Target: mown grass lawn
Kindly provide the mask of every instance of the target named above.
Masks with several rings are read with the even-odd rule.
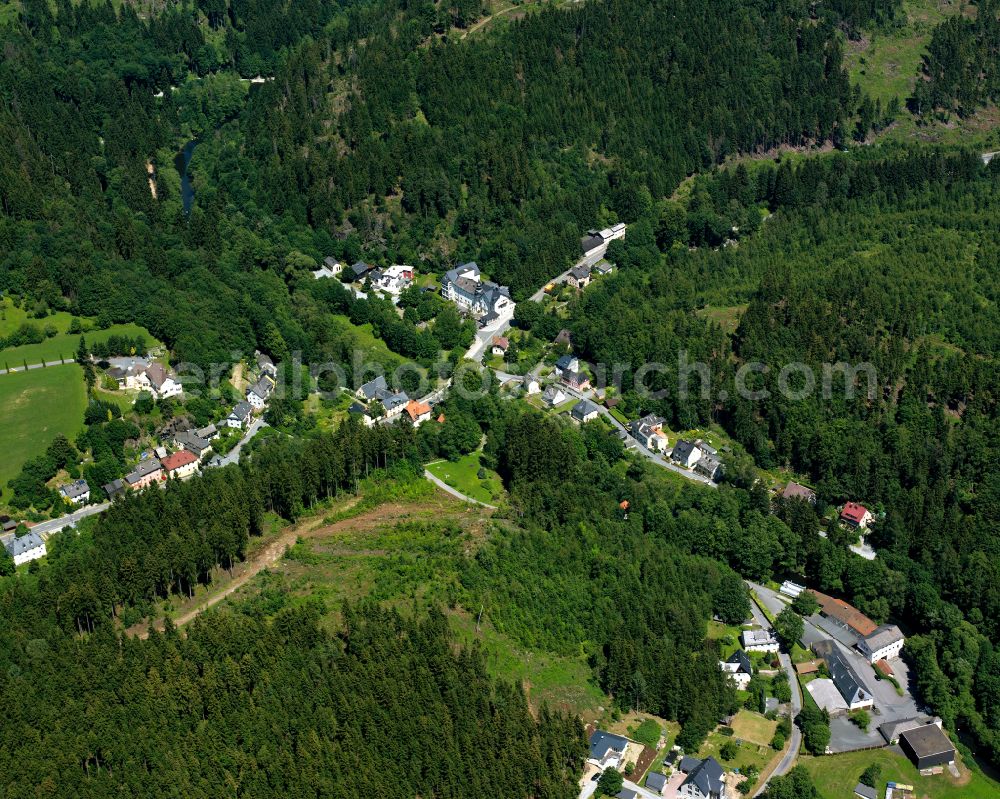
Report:
[[[83,415],[86,404],[86,393],[81,368],[73,363],[0,376],[0,498],[9,498],[8,481],[18,474],[25,461],[40,454],[59,433],[72,439],[83,429]]]
[[[809,771],[820,794],[825,799],[837,799],[853,796],[853,788],[862,772],[873,763],[881,765],[881,779],[877,788],[879,797],[884,796],[887,782],[894,781],[914,786],[916,796],[928,799],[991,799],[1000,796],[1000,784],[979,773],[971,773],[962,766],[962,777],[957,781],[946,772],[937,776],[922,777],[910,760],[903,755],[890,749],[882,749],[819,757],[801,756],[799,761]]]
[[[737,738],[760,745],[769,746],[777,727],[777,722],[769,720],[761,714],[742,709],[737,714],[731,725]]]
[[[462,493],[484,503],[495,504],[504,492],[499,476],[491,470],[486,469],[486,479],[479,479],[478,474],[481,467],[480,452],[476,451],[456,461],[439,461],[428,465],[427,469],[436,477]]]
[[[0,350],[0,368],[18,368],[25,364],[51,363],[58,364],[62,358],[67,364],[73,360],[79,343],[80,334],[61,333],[38,344],[30,344]],[[89,345],[105,341],[114,335],[134,337],[141,335],[145,338],[147,347],[151,348],[161,345],[146,329],[138,325],[131,324],[113,325],[104,330],[95,330],[84,334]],[[43,324],[48,320],[36,320]]]

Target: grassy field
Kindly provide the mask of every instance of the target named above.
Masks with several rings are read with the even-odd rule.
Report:
[[[16,368],[25,364],[58,363],[61,358],[69,362],[73,360],[79,341],[79,334],[61,333],[38,344],[32,344],[0,350],[0,368]],[[133,337],[143,335],[148,347],[152,348],[161,344],[144,328],[135,324],[112,325],[104,330],[95,330],[84,334],[89,344],[106,341],[112,335],[121,335]]]
[[[7,481],[17,475],[25,462],[43,451],[57,434],[62,434],[72,439],[83,428],[83,413],[86,403],[86,393],[80,366],[70,364],[0,376],[0,494],[0,498],[8,496]]]
[[[753,712],[743,709],[738,712],[731,725],[737,738],[758,745],[769,746],[777,727],[777,722],[765,718],[762,714]]]
[[[730,335],[735,332],[741,317],[748,307],[745,303],[741,305],[724,307],[720,306],[707,306],[696,311],[696,315],[720,326],[724,332]]]
[[[481,467],[480,454],[477,450],[455,462],[445,460],[429,464],[427,468],[434,476],[464,494],[486,504],[494,504],[503,497],[504,491],[499,476],[491,470],[487,470],[487,478],[480,480],[478,474]]]
[[[729,761],[724,760],[720,753],[721,747],[728,742],[736,740],[737,736],[726,736],[717,730],[709,735],[706,741],[699,750],[698,757],[703,759],[711,755],[722,764],[727,771],[737,769],[743,772],[750,766],[754,766],[761,772],[776,754],[768,745],[761,745],[744,740],[739,745],[739,750],[735,758]]]
[[[922,777],[911,762],[903,755],[890,749],[883,749],[820,757],[801,756],[799,760],[809,771],[823,799],[839,799],[852,796],[853,788],[862,772],[872,763],[878,763],[882,770],[877,796],[884,796],[887,781],[894,781],[915,786],[915,796],[924,799],[992,799],[1000,795],[1000,785],[981,774],[970,772],[962,766],[962,777],[957,781],[947,773],[929,777]]]

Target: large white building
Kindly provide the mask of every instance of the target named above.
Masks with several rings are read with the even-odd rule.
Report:
[[[857,647],[872,664],[880,660],[898,657],[905,643],[905,638],[897,625],[881,625],[871,633],[859,639]]]
[[[477,264],[470,262],[448,271],[442,281],[442,295],[460,308],[469,312],[475,316],[492,319],[513,311],[515,304],[510,297],[508,288],[489,281],[483,281]]]
[[[24,536],[12,538],[3,545],[11,556],[16,566],[38,559],[46,555],[46,544],[37,533],[31,532]]]
[[[741,642],[744,650],[748,652],[778,652],[779,648],[779,643],[773,632],[766,630],[744,630],[741,634]]]

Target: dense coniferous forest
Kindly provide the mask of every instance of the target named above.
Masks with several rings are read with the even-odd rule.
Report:
[[[626,391],[623,398],[629,412],[657,410],[678,430],[717,420],[749,451],[758,467],[790,466],[813,480],[822,502],[832,504],[861,498],[886,512],[870,538],[880,557],[872,563],[848,556],[842,545],[818,538],[816,513],[800,503],[779,507],[779,515],[717,530],[713,512],[702,513],[677,530],[677,543],[695,541],[695,551],[726,559],[746,577],[803,573],[822,590],[846,595],[875,619],[901,618],[920,633],[907,640],[922,694],[950,725],[973,731],[996,758],[1000,750],[994,645],[1000,639],[996,520],[998,407],[996,285],[998,230],[993,209],[1000,196],[1000,174],[974,156],[930,151],[906,155],[812,159],[800,165],[729,170],[699,182],[694,193],[705,193],[686,222],[700,228],[706,214],[734,213],[732,203],[764,204],[775,212],[754,237],[720,250],[675,248],[658,259],[655,227],[672,221],[669,213],[648,220],[648,239],[631,234],[620,250],[621,274],[588,290],[574,308],[573,341],[589,358],[604,363],[662,361],[668,368],[650,387],[669,390],[665,397],[645,400]],[[817,389],[805,398],[790,398],[779,389],[782,366],[797,362],[812,368]],[[698,374],[693,375],[687,399],[678,394],[678,354],[710,366],[712,387],[703,395]],[[695,311],[705,305],[742,305],[740,323],[730,338]],[[871,364],[874,377],[870,396],[866,371],[850,382],[833,370],[829,399],[820,392],[824,363]],[[736,389],[735,374],[747,363],[760,363],[767,371],[753,370],[746,387],[768,391],[766,399],[744,399]],[[754,477],[739,460],[731,464],[730,479],[749,488]],[[793,392],[804,387],[800,376],[788,382]]]
[[[719,393],[647,400],[625,392],[624,409],[661,412],[677,430],[716,420],[744,449],[729,461],[730,484],[713,493],[660,481],[594,428],[579,431],[498,401],[452,406],[440,433],[347,424],[331,436],[261,442],[245,464],[118,503],[87,532],[55,538],[45,567],[0,583],[0,697],[6,712],[1,751],[5,795],[400,795],[571,797],[584,750],[578,722],[527,706],[523,692],[489,679],[477,650],[457,650],[435,608],[403,616],[373,607],[345,608],[339,633],[325,632],[312,605],[265,619],[238,610],[142,640],[116,634],[164,596],[187,594],[244,555],[268,511],[291,521],[378,468],[413,474],[430,453],[467,452],[486,433],[486,456],[510,490],[511,525],[499,525],[456,577],[455,602],[488,611],[497,628],[530,648],[588,654],[595,678],[619,708],[637,707],[681,722],[681,743],[694,748],[737,700],[703,631],[711,615],[739,623],[748,612],[743,577],[802,575],[814,586],[849,597],[874,618],[904,621],[920,694],[952,729],[961,726],[1000,762],[997,413],[997,172],[966,153],[854,154],[729,169],[694,178],[684,204],[666,199],[682,179],[739,152],[860,138],[889,120],[874,118],[846,77],[837,33],[891,18],[899,3],[836,2],[811,9],[796,0],[599,2],[532,15],[495,36],[448,37],[480,14],[472,3],[181,2],[142,19],[131,6],[30,2],[5,34],[0,71],[0,289],[52,309],[147,326],[180,360],[206,364],[260,347],[280,360],[298,349],[309,362],[346,362],[356,334],[342,320],[371,325],[394,352],[425,363],[469,337],[456,318],[422,330],[418,299],[402,319],[388,303],[355,301],[336,281],[314,281],[308,272],[324,257],[414,262],[434,271],[472,257],[521,299],[570,262],[585,228],[625,219],[630,234],[610,251],[620,270],[572,303],[569,322],[580,355],[606,363],[666,362],[659,389],[676,386],[676,354],[707,362]],[[976,22],[946,22],[934,35],[916,106],[967,110],[996,97],[990,65],[996,13],[985,3]],[[820,539],[814,510],[800,503],[773,505],[753,477],[757,468],[789,466],[814,480],[823,504],[861,498],[886,512],[872,534],[878,560],[849,559],[844,538]],[[878,378],[873,398],[835,382],[832,398],[789,401],[774,391],[781,364],[872,363]],[[84,435],[101,462],[114,462],[131,431],[119,420],[92,418]],[[753,360],[767,364],[768,402],[743,401],[734,387],[738,367]],[[39,490],[66,456],[61,441],[25,469],[23,494]],[[194,138],[194,206],[185,214],[173,156]],[[698,310],[741,305],[739,327],[729,336]]]

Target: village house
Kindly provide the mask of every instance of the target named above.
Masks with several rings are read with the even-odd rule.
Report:
[[[195,430],[195,434],[200,438],[207,440],[211,440],[219,436],[219,432],[215,424],[210,424],[202,428]]]
[[[247,402],[241,400],[232,410],[225,420],[225,425],[230,428],[237,429],[242,429],[249,425],[252,417],[253,409],[251,405]]]
[[[197,473],[199,469],[199,459],[195,454],[187,450],[179,450],[163,459],[161,463],[162,467],[169,478],[185,480]]]
[[[634,438],[647,449],[654,452],[665,452],[668,446],[668,439],[662,428],[666,420],[653,414],[649,414],[630,423],[630,430]]]
[[[359,281],[362,280],[372,271],[373,267],[362,261],[359,261],[351,266],[351,272],[354,279]]]
[[[563,383],[572,388],[578,391],[587,391],[591,386],[589,376],[585,373],[581,371],[566,370],[562,373],[560,378]]]
[[[79,479],[69,484],[59,487],[59,493],[64,499],[72,504],[83,505],[89,503],[91,490],[85,479]]]
[[[821,615],[852,631],[857,637],[862,638],[871,634],[876,630],[878,625],[863,613],[846,602],[818,591],[812,591],[819,604]]]
[[[267,355],[259,351],[255,351],[255,360],[257,367],[258,374],[262,375],[266,375],[275,380],[277,377],[277,368],[272,359]]]
[[[751,662],[745,651],[737,650],[727,660],[719,662],[720,669],[728,675],[738,690],[745,690],[750,681],[753,672]]]
[[[622,764],[622,760],[628,745],[628,740],[624,737],[599,730],[595,730],[590,737],[588,761],[602,770],[609,768],[619,768]]]
[[[411,284],[414,278],[414,271],[412,266],[404,265],[395,265],[382,269],[373,271],[368,275],[372,289],[392,295],[397,296],[407,287]]]
[[[899,656],[905,643],[905,638],[897,625],[880,625],[871,633],[860,638],[857,647],[873,665],[880,660],[887,660]]]
[[[840,514],[840,520],[849,526],[859,529],[866,529],[870,523],[874,520],[873,514],[864,506],[858,503],[852,502],[847,502]]]
[[[406,403],[405,410],[411,421],[414,426],[418,426],[431,418],[432,409],[430,405],[424,402],[411,400]]]
[[[505,356],[509,348],[510,343],[508,337],[498,336],[494,336],[491,343],[491,353],[495,356]]]
[[[611,274],[615,268],[614,264],[611,263],[605,259],[600,259],[594,266],[592,270],[592,275],[599,277],[605,276]]]
[[[716,451],[699,441],[698,446],[702,452],[702,456],[695,464],[694,471],[712,480],[716,480],[721,476],[723,469],[722,463]]]
[[[874,707],[873,697],[868,691],[864,682],[845,657],[834,641],[827,639],[814,644],[813,650],[825,663],[830,674],[831,679],[850,711]]]
[[[323,265],[318,269],[312,272],[314,279],[325,279],[337,277],[343,272],[343,266],[331,256],[327,256],[324,260]]]
[[[560,377],[567,372],[579,372],[581,368],[581,364],[578,358],[568,354],[559,357],[554,366],[555,374]]]
[[[598,406],[589,400],[583,399],[574,405],[571,411],[571,417],[575,420],[581,423],[587,423],[597,418],[600,414],[600,410]]]
[[[171,375],[163,365],[155,362],[146,364],[138,359],[125,371],[124,386],[119,376],[120,367],[108,371],[109,375],[114,374],[119,383],[119,387],[143,391],[147,391],[157,399],[176,397],[183,393],[183,389],[179,382]]]
[[[355,392],[358,399],[365,401],[372,401],[378,392],[387,390],[387,382],[383,374],[364,384]]]
[[[777,653],[779,649],[779,642],[771,630],[744,630],[741,634],[741,643],[744,650],[748,652],[768,652]]]
[[[273,378],[266,374],[262,374],[258,381],[249,388],[246,394],[246,400],[256,412],[264,409],[268,400],[273,392],[275,386],[275,382]]]
[[[696,443],[686,440],[679,440],[674,446],[671,456],[671,460],[686,468],[691,469],[701,458],[703,453]]]
[[[529,375],[524,378],[522,382],[522,386],[526,394],[530,396],[541,392],[541,387],[539,381],[535,378]]]
[[[38,533],[30,532],[22,537],[13,537],[4,543],[5,548],[12,558],[16,566],[44,557],[46,553],[46,545]]]
[[[550,407],[555,407],[567,401],[570,397],[557,386],[550,386],[545,389],[541,396],[542,401]]]
[[[122,479],[116,479],[102,486],[102,488],[109,500],[113,500],[117,497],[122,495],[126,490],[126,485]]]
[[[656,794],[662,795],[668,783],[668,779],[666,775],[660,772],[652,771],[647,774],[645,783],[645,787]]]
[[[477,264],[469,262],[446,272],[442,282],[442,296],[456,304],[460,308],[477,317],[482,317],[487,320],[493,320],[506,313],[512,313],[515,305],[510,296],[508,287],[499,285],[490,281],[483,281]]]
[[[124,481],[125,485],[130,489],[136,491],[141,490],[153,484],[162,480],[164,476],[160,461],[156,458],[150,458],[139,463],[134,470],[125,476]]]
[[[703,760],[689,757],[682,758],[681,769],[687,775],[678,790],[677,796],[686,799],[727,799],[725,773],[720,764],[711,756]]]
[[[569,270],[566,280],[567,284],[579,290],[585,288],[591,282],[591,269],[585,265],[578,265]]]
[[[175,447],[189,451],[200,461],[212,447],[210,442],[198,436],[192,431],[183,431],[175,435],[173,442]]]

